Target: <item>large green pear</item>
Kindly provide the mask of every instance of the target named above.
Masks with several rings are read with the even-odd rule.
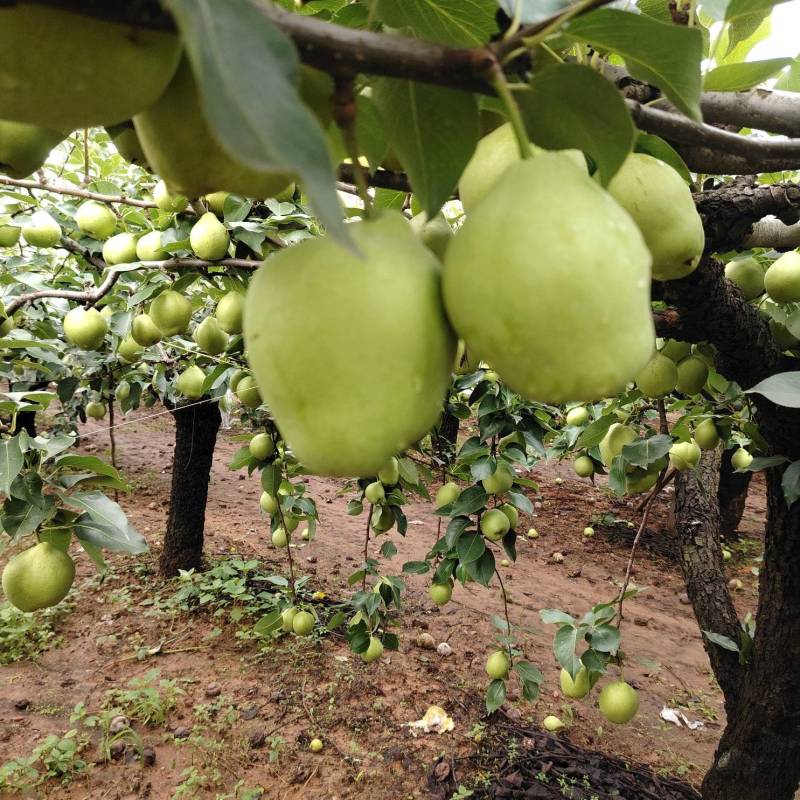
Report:
[[[134,118],[137,133],[149,163],[173,190],[193,198],[222,190],[256,198],[272,197],[294,179],[290,174],[279,172],[256,172],[251,168],[234,160],[215,139],[203,115],[197,88],[188,61],[184,58],[169,86],[159,99]]]
[[[41,167],[52,149],[65,138],[62,132],[26,123],[4,120],[0,120],[0,173],[4,173],[12,178],[21,179],[30,175]]]
[[[602,462],[607,468],[611,467],[613,460],[616,456],[620,455],[624,446],[633,442],[637,437],[635,430],[627,426],[620,423],[613,423],[609,428],[604,437],[599,444],[599,449]]]
[[[176,381],[175,386],[178,392],[190,399],[199,399],[203,393],[203,386],[206,376],[202,369],[195,364],[186,368],[178,377]]]
[[[780,256],[777,260],[773,262],[767,270],[764,277],[764,283],[767,293],[772,300],[780,304],[800,302],[800,254],[795,251],[789,251]]]
[[[135,263],[137,260],[137,241],[134,234],[128,232],[124,232],[115,235],[108,239],[104,244],[102,252],[103,258],[107,265],[111,266],[122,264]]]
[[[162,332],[153,321],[149,314],[139,314],[133,320],[131,326],[131,336],[135,342],[143,347],[148,347],[160,341],[162,337]]]
[[[666,339],[659,351],[663,355],[678,363],[687,357],[691,354],[691,343],[670,339]]]
[[[441,212],[429,221],[426,213],[422,212],[411,219],[411,226],[422,242],[429,249],[442,261],[445,256],[446,250],[453,236],[453,230]]]
[[[120,342],[117,349],[118,356],[125,362],[130,364],[138,362],[143,349],[130,335],[126,335]]]
[[[107,127],[106,131],[121,157],[127,161],[148,170],[151,170],[140,143],[133,124],[132,120],[127,120],[117,125]]]
[[[48,542],[44,541],[20,553],[9,560],[2,573],[2,587],[8,602],[23,612],[30,612],[56,605],[66,596],[73,583],[75,575],[74,563],[68,554]]]
[[[206,195],[204,199],[209,210],[222,219],[224,216],[224,206],[226,199],[230,196],[230,192],[218,191]]]
[[[44,211],[37,211],[31,216],[31,221],[23,226],[22,231],[22,235],[26,243],[34,247],[47,248],[53,247],[60,241],[62,233],[61,227],[51,215]],[[0,16],[2,16],[2,11],[0,11]]]
[[[198,258],[211,261],[221,259],[226,256],[230,242],[229,234],[225,226],[220,222],[215,214],[209,211],[202,215],[198,221],[194,224],[190,232],[190,244],[193,251]]]
[[[700,392],[708,379],[709,371],[707,364],[703,359],[697,356],[689,356],[680,362],[677,367],[677,382],[676,387],[679,392],[685,395],[692,396]]]
[[[81,306],[72,309],[64,316],[63,327],[65,336],[69,342],[85,350],[96,350],[101,346],[108,328],[105,318],[94,308],[86,309]]]
[[[0,225],[0,247],[11,247],[17,244],[19,240],[21,232],[21,228],[10,225]]]
[[[174,34],[103,21],[86,14],[28,2],[0,6],[0,105],[4,117],[65,131],[122,122],[150,105],[164,92],[178,64],[181,50],[180,39]]]
[[[599,399],[617,394],[647,362],[655,345],[650,300],[650,256],[636,225],[615,200],[564,154],[544,153],[513,165],[469,215],[447,249],[444,272],[444,297],[450,320],[470,351],[481,355],[514,391],[532,400],[550,403]]]
[[[245,375],[238,382],[234,391],[238,399],[245,407],[253,409],[259,407],[263,401],[260,391],[255,379],[249,375]]]
[[[699,263],[705,244],[705,238],[702,221],[697,211],[689,188],[677,171],[664,162],[645,153],[631,153],[611,181],[608,190],[631,215],[641,231],[652,256],[652,275],[656,280],[669,280],[683,277],[693,272]]]
[[[737,285],[745,299],[749,301],[759,297],[764,291],[764,272],[759,263],[752,256],[747,258],[730,261],[725,268],[725,274],[726,278]]]
[[[215,311],[215,315],[221,329],[229,334],[236,334],[241,333],[242,329],[244,302],[244,293],[236,291],[231,291],[224,295],[219,301]]]
[[[459,196],[465,211],[469,213],[481,198],[485,196],[507,169],[521,160],[517,140],[510,122],[501,125],[480,140],[474,153],[463,173],[459,182]],[[577,150],[559,151],[571,159],[582,171],[586,172],[586,161],[582,153]],[[533,145],[532,152],[536,155],[547,152]]]
[[[654,353],[649,362],[635,377],[635,383],[645,397],[658,398],[665,396],[675,389],[678,379],[678,371],[674,361],[660,353]]]
[[[215,317],[208,316],[196,328],[194,332],[194,338],[201,350],[211,355],[218,355],[226,350],[228,343],[228,336],[220,327]]]
[[[190,299],[173,290],[165,290],[154,299],[149,310],[149,316],[161,332],[166,336],[171,336],[185,331],[191,318],[192,308]]]
[[[89,200],[81,204],[75,216],[75,220],[80,230],[96,239],[100,240],[109,238],[114,232],[117,220],[116,216],[108,206],[93,200]]]
[[[419,241],[404,218],[396,212],[386,212],[376,220],[353,223],[348,229],[360,256],[330,238],[310,239],[269,257],[251,281],[245,301],[244,333],[249,361],[266,402],[297,458],[312,471],[325,475],[374,476],[393,454],[404,450],[428,431],[438,419],[449,383],[457,343],[442,308],[439,263]]]
[[[136,245],[136,254],[139,261],[160,261],[169,258],[170,254],[162,246],[162,232],[153,230],[143,235],[138,241]]]

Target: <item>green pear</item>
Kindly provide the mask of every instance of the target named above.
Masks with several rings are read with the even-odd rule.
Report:
[[[178,213],[184,211],[188,205],[188,199],[184,196],[180,194],[172,194],[169,190],[165,181],[160,179],[154,188],[153,193],[153,198],[158,208],[163,211],[171,213]]]
[[[745,300],[750,301],[763,294],[765,286],[765,277],[764,272],[757,260],[752,257],[730,261],[725,268],[725,277],[738,286]]]
[[[476,356],[473,352],[468,351],[462,339],[458,341],[456,356],[453,371],[458,375],[469,374],[476,371],[480,368],[480,358]]]
[[[599,707],[602,714],[611,722],[615,724],[626,724],[637,714],[639,703],[638,694],[634,688],[627,683],[621,680],[609,684],[604,687],[599,697]]]
[[[92,401],[87,404],[85,411],[87,417],[93,419],[99,420],[105,417],[107,410],[106,406],[104,403],[97,401]]]
[[[247,375],[239,380],[235,392],[236,396],[243,405],[248,408],[257,408],[262,404],[263,400],[255,379],[251,376]]]
[[[384,486],[393,486],[397,485],[400,479],[400,467],[398,459],[393,455],[381,467],[377,472],[377,477]]]
[[[190,399],[199,399],[203,393],[203,386],[206,376],[202,369],[196,365],[192,365],[183,370],[176,380],[175,385],[176,390],[181,394]]]
[[[206,212],[193,226],[190,233],[190,244],[193,251],[198,258],[211,261],[224,258],[227,254],[230,243],[230,236],[225,226],[219,221],[213,212]]]
[[[230,193],[225,191],[218,191],[206,195],[204,199],[210,211],[220,218],[224,218],[224,207],[225,201],[230,195]]]
[[[202,351],[210,355],[217,355],[225,351],[228,345],[228,336],[220,327],[215,317],[208,316],[196,328],[194,332],[194,339]]]
[[[122,158],[131,163],[151,171],[134,126],[132,120],[127,120],[119,124],[106,127],[106,131],[119,154]]]
[[[20,553],[9,560],[2,573],[2,587],[8,602],[23,612],[30,612],[56,605],[66,596],[73,583],[75,575],[74,563],[68,554],[48,542],[44,541]],[[4,15],[0,11],[0,20]]]
[[[655,468],[651,465],[649,469],[635,468],[625,476],[625,490],[627,494],[643,493],[652,489],[656,482],[659,474],[661,470]]]
[[[21,230],[19,227],[8,225],[0,225],[0,247],[11,247],[17,244],[20,238]]]
[[[160,341],[162,337],[162,332],[153,321],[149,314],[139,314],[133,320],[131,326],[131,336],[135,342],[143,347],[148,347]]]
[[[384,651],[384,646],[380,639],[374,636],[370,636],[368,648],[363,652],[361,654],[361,658],[364,663],[371,663],[379,659],[382,655]]]
[[[215,311],[215,315],[220,328],[228,334],[238,334],[242,332],[242,328],[244,304],[244,293],[236,291],[231,291],[224,295],[219,301]]]
[[[99,349],[103,342],[108,328],[107,323],[101,314],[94,308],[75,307],[66,314],[63,321],[63,328],[66,339],[72,344],[85,350],[94,350]]]
[[[696,428],[694,434],[694,439],[702,450],[712,450],[720,443],[721,437],[713,419],[709,418],[699,423]]]
[[[692,350],[691,343],[670,339],[666,339],[659,352],[663,355],[678,363],[691,354]]]
[[[138,260],[137,255],[137,243],[135,235],[127,232],[123,232],[115,235],[108,239],[104,244],[102,252],[103,258],[107,265],[112,266],[120,264],[127,264],[134,263]]]
[[[510,123],[504,123],[479,140],[476,150],[464,171],[459,182],[459,196],[465,211],[469,213],[476,205],[497,183],[505,171],[521,161],[518,142]],[[586,175],[586,161],[582,153],[577,150],[558,151],[572,162]],[[534,156],[547,152],[533,145],[532,150]]]
[[[453,236],[452,228],[443,215],[439,212],[432,220],[428,221],[427,214],[423,212],[411,218],[411,226],[422,242],[440,261],[444,259],[447,248]]]
[[[670,280],[686,276],[695,270],[705,247],[705,238],[702,221],[697,211],[689,188],[679,173],[666,163],[647,154],[634,152],[630,154],[609,184],[608,190],[631,215],[638,226],[652,255],[652,273],[655,280]]]
[[[645,397],[654,398],[660,398],[675,390],[678,378],[678,371],[674,361],[659,353],[654,353],[647,365],[636,375],[635,380],[636,385]]]
[[[121,341],[118,346],[117,351],[118,356],[125,362],[131,364],[137,362],[143,350],[142,346],[137,343],[130,335],[126,335]]]
[[[274,198],[280,202],[288,202],[292,201],[296,190],[296,185],[293,181],[292,183],[288,184],[284,189],[275,194]]]
[[[685,471],[693,469],[698,465],[702,453],[701,449],[694,440],[687,442],[676,442],[671,448],[669,452],[669,461],[676,470],[681,471]]]
[[[250,454],[259,461],[264,461],[275,452],[275,446],[271,437],[267,434],[262,432],[253,436],[249,443]]]
[[[569,410],[566,415],[566,424],[579,427],[585,425],[589,419],[589,411],[583,406],[579,406]]]
[[[161,261],[170,258],[169,252],[162,248],[162,232],[153,230],[143,235],[138,241],[136,245],[136,253],[138,261]]]
[[[486,478],[482,479],[481,483],[484,489],[488,494],[497,495],[501,495],[508,491],[512,486],[516,476],[512,468],[504,461],[498,462],[494,473]]]
[[[165,290],[154,299],[150,305],[149,316],[164,336],[172,336],[185,331],[191,318],[192,307],[190,300],[174,290]]]
[[[574,680],[568,671],[562,668],[560,675],[560,685],[562,693],[567,697],[574,699],[581,699],[587,695],[591,689],[591,683],[589,674],[585,666],[581,666],[576,675]]]
[[[120,403],[126,403],[130,397],[131,391],[131,384],[126,380],[122,380],[116,385],[115,394],[115,398]]]
[[[461,490],[457,483],[449,482],[442,485],[437,492],[435,499],[435,508],[439,509],[453,503],[460,496]]]
[[[373,530],[377,533],[384,533],[391,529],[395,523],[395,518],[389,506],[385,506],[376,507],[373,512],[370,523]]]
[[[92,199],[81,204],[75,216],[75,220],[80,230],[98,240],[107,239],[113,234],[116,227],[117,217],[109,207]]]
[[[22,235],[26,243],[34,247],[47,248],[53,247],[60,241],[62,233],[61,227],[51,215],[44,211],[38,211],[33,214],[29,223],[23,226],[22,231]],[[0,17],[1,19],[4,11],[0,10]]]
[[[353,223],[348,229],[360,256],[330,238],[313,238],[270,256],[251,281],[245,301],[244,334],[249,363],[278,426],[300,462],[316,473],[335,476],[374,475],[393,454],[404,450],[427,433],[438,419],[450,379],[456,343],[445,316],[440,297],[440,269],[437,260],[416,238],[405,219],[397,212],[385,212],[378,219]],[[298,303],[302,303],[303,315],[297,313]]]
[[[26,123],[0,120],[0,172],[17,179],[25,178],[39,169],[44,163],[52,149],[65,138],[62,132]]]
[[[148,107],[143,106],[140,113],[134,118],[137,133],[149,162],[173,189],[189,197],[198,197],[223,190],[253,198],[272,197],[293,180],[292,175],[281,172],[259,172],[234,160],[215,139],[203,115],[197,89],[188,60],[184,58],[170,84],[157,101]]]
[[[698,394],[704,386],[708,378],[709,372],[708,366],[704,360],[697,356],[690,356],[681,361],[677,366],[677,382],[676,387],[679,392],[685,395],[692,396]]]
[[[576,474],[580,477],[589,477],[593,475],[595,470],[594,467],[594,463],[591,458],[585,455],[578,456],[573,463],[573,467]]]
[[[242,369],[236,369],[231,375],[229,379],[229,387],[231,391],[235,393],[238,387],[239,382],[245,377],[247,376],[247,372]]]
[[[749,467],[753,460],[753,456],[743,447],[739,447],[734,452],[731,458],[731,463],[735,470],[740,471],[745,470]]]
[[[0,108],[8,118],[65,131],[123,122],[155,101],[166,89],[180,58],[181,42],[178,36],[146,26],[141,27],[104,21],[84,13],[28,3],[0,6],[0,51],[3,55],[0,71]]]
[[[601,460],[605,467],[610,468],[615,457],[620,455],[624,446],[633,442],[637,437],[635,430],[627,426],[620,423],[613,423],[609,428],[599,445]]]
[[[647,362],[653,350],[654,335],[650,299],[650,256],[640,234],[629,215],[603,189],[563,154],[543,153],[512,166],[469,215],[450,244],[445,260],[443,288],[449,319],[467,346],[491,364],[509,388],[529,399],[553,404],[571,401],[594,400],[617,394]]]
[[[764,283],[767,293],[772,300],[780,304],[792,303],[800,301],[800,253],[792,250],[782,255],[770,265],[764,276]]]

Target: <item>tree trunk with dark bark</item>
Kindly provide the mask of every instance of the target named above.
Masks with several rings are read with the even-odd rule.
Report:
[[[731,460],[734,450],[730,449],[723,452],[720,466],[718,495],[720,515],[720,532],[723,537],[730,538],[734,537],[744,512],[749,487],[752,475],[750,472],[736,472],[732,466]]]
[[[455,456],[458,435],[460,424],[459,418],[445,409],[436,432],[436,446],[437,454],[444,463],[449,465]]]
[[[676,478],[675,505],[675,525],[681,545],[681,564],[689,597],[700,629],[726,636],[735,642],[739,641],[739,621],[727,586],[721,549],[720,530],[720,510],[716,499],[719,474],[720,450],[705,451],[696,470],[679,473]],[[743,671],[737,654],[721,647],[703,636],[703,642],[715,675],[724,693],[726,713],[729,718],[735,716],[738,705],[739,690]]]
[[[221,420],[219,408],[215,402],[185,407],[177,407],[171,411],[175,421],[175,441],[169,514],[164,544],[160,559],[160,573],[166,577],[177,575],[179,570],[200,569],[203,564],[204,522],[209,482],[216,439]]]

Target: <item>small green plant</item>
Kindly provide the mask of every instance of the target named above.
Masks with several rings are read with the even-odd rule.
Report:
[[[99,746],[100,758],[104,761],[110,761],[112,757],[112,747],[119,741],[133,747],[140,756],[144,747],[139,735],[128,725],[118,730],[114,729],[113,723],[115,719],[123,715],[123,710],[118,707],[111,707],[105,708],[96,714],[88,714],[85,705],[82,701],[75,706],[70,717],[70,722],[74,723],[80,721],[86,728],[98,730],[101,736]]]
[[[453,794],[451,796],[450,800],[464,800],[474,796],[474,791],[467,788],[463,785],[459,785],[458,790]]]
[[[87,737],[80,735],[78,729],[71,729],[62,736],[51,734],[27,756],[15,758],[0,765],[0,789],[12,792],[22,791],[41,784],[49,778],[59,778],[62,785],[68,785],[78,776],[86,772],[90,765],[80,756],[88,743]]]
[[[182,779],[171,796],[171,800],[195,800],[199,795],[199,790],[207,790],[214,786],[218,786],[221,781],[222,776],[219,770],[215,768],[206,773],[199,770],[196,767],[192,766],[183,770],[181,774]]]
[[[22,612],[5,601],[0,606],[0,664],[7,664],[22,661],[32,661],[48,649],[59,644],[61,640],[55,629],[56,624],[72,607],[65,601],[55,607],[31,614]]]
[[[122,713],[146,725],[160,726],[165,723],[169,712],[176,707],[177,700],[184,692],[173,679],[159,679],[160,669],[152,669],[142,676],[131,679],[124,690],[112,689],[105,693],[102,704],[104,709],[115,707]]]

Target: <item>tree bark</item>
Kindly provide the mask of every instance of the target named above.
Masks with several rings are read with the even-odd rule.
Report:
[[[454,457],[456,451],[457,439],[460,425],[460,421],[458,417],[450,413],[447,407],[443,413],[440,423],[436,432],[436,448],[438,457],[446,464],[450,464]]]
[[[679,473],[676,478],[675,505],[675,523],[681,545],[681,564],[689,598],[701,631],[717,633],[739,642],[739,621],[727,587],[720,541],[720,509],[716,499],[719,476],[720,450],[705,451],[696,470]],[[724,693],[726,713],[729,719],[736,716],[743,668],[737,654],[712,643],[703,635],[703,642],[715,675]]]
[[[219,407],[215,402],[185,407],[177,407],[171,411],[175,421],[175,441],[169,514],[164,544],[160,559],[160,573],[166,577],[177,575],[179,570],[200,569],[203,564],[204,525],[208,488],[217,433],[221,422]]]
[[[736,536],[736,532],[743,515],[752,474],[748,472],[739,473],[734,470],[731,464],[731,458],[734,451],[730,449],[723,452],[720,466],[718,495],[720,518],[720,534],[726,538],[732,538]]]

